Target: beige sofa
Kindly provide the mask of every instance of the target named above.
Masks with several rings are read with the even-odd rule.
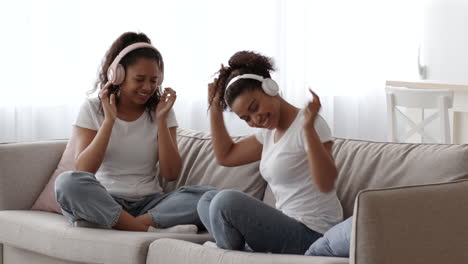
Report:
[[[468,149],[468,145],[398,144],[336,139],[333,150],[335,159],[340,172],[337,184],[337,192],[344,209],[345,216],[356,215],[353,229],[351,258],[314,257],[240,252],[205,247],[198,244],[213,239],[206,233],[194,235],[144,233],[70,227],[63,216],[52,213],[29,210],[55,168],[66,145],[64,140],[0,145],[0,264],[21,263],[240,263],[361,263],[468,263],[468,191]],[[233,188],[245,191],[271,204],[275,201],[258,172],[258,163],[236,168],[227,168],[217,165],[212,152],[209,135],[185,129],[178,129],[179,149],[184,161],[182,174],[177,181],[169,183],[162,182],[164,189],[169,191],[184,185],[206,184],[222,188]]]
[[[335,139],[333,153],[339,172],[337,184],[337,193],[344,209],[344,214],[347,218],[354,213],[350,258],[318,257],[240,252],[205,247],[190,242],[171,239],[157,240],[150,245],[147,263],[208,263],[212,264],[223,263],[237,264],[254,263],[265,263],[284,264],[289,263],[306,264],[336,264],[347,263],[370,264],[415,264],[468,263],[468,168],[468,145],[407,144],[397,143],[385,143],[339,139]],[[271,202],[271,193],[267,191],[265,200]]]

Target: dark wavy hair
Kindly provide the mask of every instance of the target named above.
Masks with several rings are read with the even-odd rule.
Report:
[[[116,39],[107,52],[103,60],[99,70],[98,76],[93,89],[88,92],[88,96],[97,90],[101,90],[108,81],[107,74],[108,69],[119,53],[126,47],[132,44],[140,42],[145,42],[151,44],[150,40],[144,33],[126,32]],[[126,71],[128,67],[136,63],[138,59],[143,58],[151,59],[155,60],[163,77],[164,75],[164,64],[162,56],[158,50],[147,48],[141,48],[132,51],[126,55],[119,61]],[[161,90],[158,88],[145,104],[145,109],[149,115],[152,122],[153,118],[151,114],[156,108],[161,96]],[[109,88],[109,93],[117,95],[120,89],[120,85],[111,85]],[[100,102],[100,113],[104,114],[101,100]],[[118,99],[116,96],[116,102],[118,105]]]
[[[245,90],[262,89],[259,81],[251,79],[241,79],[232,84],[231,85],[225,97],[225,89],[230,80],[237,76],[248,73],[260,75],[265,78],[271,78],[270,72],[274,71],[274,64],[272,59],[258,53],[251,51],[238,51],[229,59],[228,66],[222,66],[220,70],[217,72],[218,76],[217,81],[215,84],[215,89],[219,97],[219,101],[221,109],[226,110],[239,95]],[[209,107],[211,107],[213,102],[213,95],[210,95],[209,100]]]

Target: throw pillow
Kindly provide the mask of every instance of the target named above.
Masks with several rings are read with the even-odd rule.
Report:
[[[61,214],[61,209],[56,200],[54,187],[56,178],[63,172],[67,171],[71,171],[75,170],[74,167],[75,145],[75,130],[73,127],[73,131],[71,137],[68,142],[57,167],[53,174],[51,176],[47,184],[35,202],[31,209],[34,210],[53,212]]]
[[[351,238],[353,217],[349,217],[349,218],[326,231],[322,237],[315,241],[305,253],[306,256],[324,256],[345,257],[349,257],[350,244]]]

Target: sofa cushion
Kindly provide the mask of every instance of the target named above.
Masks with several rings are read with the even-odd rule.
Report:
[[[220,189],[236,189],[249,194],[259,199],[263,198],[266,186],[266,183],[260,174],[259,169],[259,162],[236,167],[225,167],[218,164],[213,151],[210,134],[183,128],[178,128],[177,133],[178,147],[183,163],[181,172],[177,180],[172,182],[166,182],[161,179],[163,189],[167,192],[172,191],[182,186],[189,185],[208,185],[216,187]],[[233,137],[234,142],[242,138],[240,137]]]
[[[169,192],[186,185],[210,185],[222,189],[237,189],[252,195],[257,198],[263,198],[266,185],[258,170],[259,162],[233,168],[223,167],[218,164],[212,150],[211,138],[208,133],[199,132],[188,129],[178,128],[177,134],[178,146],[183,162],[181,173],[177,181],[167,183],[160,176],[159,180],[164,188],[164,192]],[[75,151],[75,128],[57,167],[51,176],[48,182],[32,207],[33,210],[37,210],[53,212],[62,214],[60,208],[56,201],[54,186],[55,180],[62,172],[75,170],[73,166]],[[238,140],[242,137],[235,137],[234,140]]]
[[[67,143],[66,140],[55,140],[51,141],[45,141],[14,143],[0,144],[0,210],[5,210],[30,209],[33,204],[46,185],[57,166]]]
[[[248,263],[263,264],[348,264],[349,258],[327,257],[321,257],[307,256],[288,254],[279,254],[257,253],[229,250],[222,249],[204,246],[185,241],[181,241],[172,239],[161,239],[151,243],[148,255],[147,264],[158,264],[162,263],[179,264],[183,264],[187,263],[194,264],[223,264],[227,263],[232,264],[244,264]]]
[[[446,182],[464,179],[468,179],[468,145],[421,144],[389,143],[342,139],[335,139],[333,147],[333,153],[339,173],[337,184],[337,194],[343,206],[345,219],[352,215],[355,198],[359,191],[366,189],[393,187],[424,184]]]
[[[55,181],[58,176],[62,173],[66,171],[71,171],[75,170],[74,165],[76,134],[76,130],[73,126],[71,138],[68,142],[57,167],[51,176],[48,182],[43,190],[33,205],[31,209],[34,210],[46,211],[53,212],[61,214],[61,209],[56,200],[55,193]]]
[[[55,258],[45,255],[37,253],[31,251],[16,247],[7,245],[4,245],[4,263],[23,263],[46,264],[97,264],[95,263],[89,263],[71,261]],[[2,264],[1,260],[0,264]]]
[[[12,210],[10,211],[0,211],[0,241],[5,244],[15,246],[46,255],[57,258],[80,262],[103,263],[145,263],[148,249],[150,243],[157,239],[165,237],[186,240],[197,243],[201,243],[212,238],[206,233],[200,234],[178,234],[142,232],[119,231],[110,229],[98,229],[71,227],[62,215],[39,211],[32,211]]]

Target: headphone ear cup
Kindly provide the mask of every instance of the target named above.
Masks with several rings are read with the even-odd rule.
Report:
[[[278,85],[274,80],[270,78],[267,78],[262,81],[262,87],[265,93],[271,96],[274,96],[278,95],[279,90],[279,86]]]
[[[112,64],[108,69],[107,74],[108,82],[109,82],[114,85],[118,85],[122,83],[124,79],[125,75],[125,71],[122,65],[120,64],[116,65],[118,66],[112,67]]]
[[[113,83],[115,85],[119,85],[124,82],[125,76],[125,71],[124,67],[120,64],[118,64],[115,71]]]
[[[110,66],[107,71],[107,75],[108,83],[105,85],[109,84],[109,85],[114,83],[115,81],[115,71],[112,66]]]

